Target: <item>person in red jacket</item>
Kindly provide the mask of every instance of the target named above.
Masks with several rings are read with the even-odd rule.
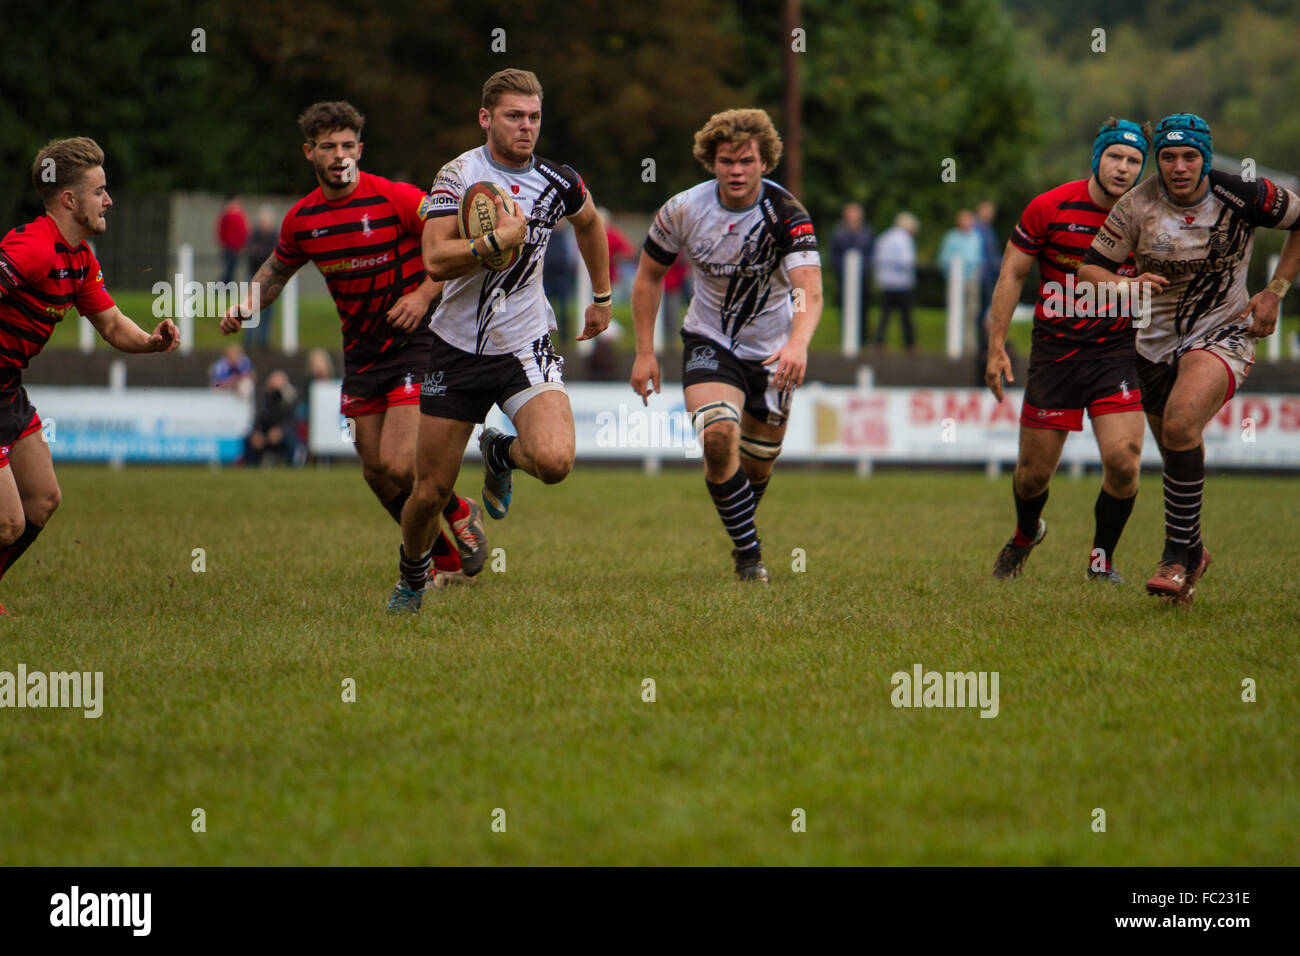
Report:
[[[179,331],[170,319],[165,319],[149,334],[121,312],[105,288],[102,270],[86,240],[106,231],[106,213],[113,203],[106,190],[103,151],[91,138],[79,137],[51,141],[38,152],[32,168],[32,182],[45,205],[45,214],[10,231],[0,242],[0,577],[4,574],[35,540],[62,500],[49,447],[43,438],[41,421],[22,384],[21,372],[48,341],[57,322],[73,307],[90,321],[107,343],[125,353],[172,352],[179,346]]]
[[[242,206],[238,195],[228,195],[227,203],[218,218],[216,230],[216,236],[222,251],[224,267],[221,283],[228,283],[234,280],[239,257],[248,242],[250,229],[248,217]]]

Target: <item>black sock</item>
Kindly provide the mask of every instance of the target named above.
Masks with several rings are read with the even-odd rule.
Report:
[[[447,502],[442,511],[443,516],[450,521],[455,519],[464,501],[453,490]]]
[[[431,551],[426,551],[422,557],[414,560],[407,558],[403,548],[399,545],[399,564],[401,576],[406,585],[414,590],[422,590],[426,586],[431,558]]]
[[[1201,554],[1200,523],[1204,478],[1204,450],[1199,446],[1183,451],[1166,450],[1164,476],[1166,538],[1163,560],[1182,564],[1188,571],[1194,571],[1199,564]]]
[[[1027,540],[1019,541],[1020,545],[1032,542],[1037,535],[1039,519],[1047,501],[1050,489],[1045,489],[1038,497],[1026,499],[1016,493],[1013,485],[1013,493],[1017,516],[1017,529],[1020,537]]]
[[[770,476],[759,483],[751,480],[750,485],[755,500],[754,505],[755,510],[756,510],[770,482]]]
[[[721,483],[705,481],[716,509],[737,551],[758,555],[761,543],[754,523],[756,503],[751,486],[743,470],[739,468],[732,477]]]
[[[393,498],[384,504],[385,508],[399,525],[401,524],[403,508],[411,493],[407,491],[401,491]]]
[[[0,576],[1,578],[34,541],[44,527],[28,521],[21,535],[11,544],[0,550]]]
[[[511,470],[516,467],[509,454],[510,445],[517,439],[513,435],[499,434],[493,438],[486,448],[487,464],[490,471],[497,474]]]
[[[1093,544],[1093,561],[1099,556],[1104,560],[1106,570],[1112,567],[1116,547],[1135,503],[1136,493],[1128,498],[1118,498],[1101,489],[1095,505],[1095,530]]]
[[[434,556],[441,556],[451,553],[451,549],[447,535],[440,530],[435,537],[430,553]]]

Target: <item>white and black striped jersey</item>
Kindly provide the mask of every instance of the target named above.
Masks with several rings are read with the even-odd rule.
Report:
[[[1148,178],[1118,200],[1096,235],[1083,263],[1100,265],[1114,272],[1132,252],[1138,273],[1151,272],[1168,277],[1166,289],[1152,294],[1150,322],[1144,327],[1137,323],[1136,351],[1151,362],[1163,362],[1181,354],[1186,346],[1221,328],[1249,323],[1241,318],[1249,299],[1246,282],[1255,229],[1259,228],[1300,229],[1300,196],[1263,178],[1248,182],[1241,177],[1212,170],[1208,175],[1209,187],[1201,200],[1186,206],[1170,199],[1158,174]]]
[[[506,189],[528,221],[528,234],[517,259],[509,269],[499,272],[478,268],[444,283],[441,301],[429,323],[434,332],[456,348],[476,354],[512,354],[557,328],[553,312],[542,290],[542,266],[550,234],[561,218],[578,214],[587,200],[582,178],[571,168],[534,155],[527,167],[515,168],[495,162],[485,145],[461,154],[442,168],[419,209],[422,219],[457,215],[462,194],[476,182],[491,181]]]
[[[776,353],[789,340],[793,324],[792,287],[787,270],[801,266],[821,266],[813,224],[804,207],[784,187],[764,178],[756,203],[743,209],[729,209],[721,203],[716,180],[709,180],[674,196],[657,212],[644,245],[647,254],[662,265],[671,265],[680,250],[686,249],[694,270],[695,289],[682,329],[720,343],[740,359],[763,360]]]

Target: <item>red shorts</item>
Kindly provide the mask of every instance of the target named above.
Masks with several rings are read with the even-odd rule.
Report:
[[[1104,359],[1031,364],[1020,419],[1021,427],[1081,431],[1083,410],[1087,409],[1092,418],[1111,413],[1143,411],[1142,393],[1134,355]]]
[[[345,390],[341,396],[340,411],[343,416],[351,418],[381,414],[391,407],[418,404],[420,400],[420,375],[412,371],[394,373],[392,381],[385,383],[389,388],[372,397],[350,394]]]

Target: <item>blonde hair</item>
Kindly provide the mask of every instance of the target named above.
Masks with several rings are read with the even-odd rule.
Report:
[[[103,151],[95,141],[87,137],[50,140],[38,153],[33,163],[31,173],[33,185],[44,203],[48,204],[65,189],[75,188],[90,169],[103,165],[105,157]],[[53,178],[47,173],[52,165]]]
[[[783,148],[782,141],[766,111],[761,109],[733,109],[714,114],[702,128],[695,133],[693,155],[708,171],[713,172],[718,147],[723,144],[738,146],[751,139],[757,140],[760,157],[766,171],[772,170],[780,160]]]
[[[515,93],[523,95],[536,95],[540,101],[543,95],[542,87],[537,77],[532,71],[510,68],[494,73],[484,84],[482,94],[482,108],[491,111],[497,104],[505,93]]]

